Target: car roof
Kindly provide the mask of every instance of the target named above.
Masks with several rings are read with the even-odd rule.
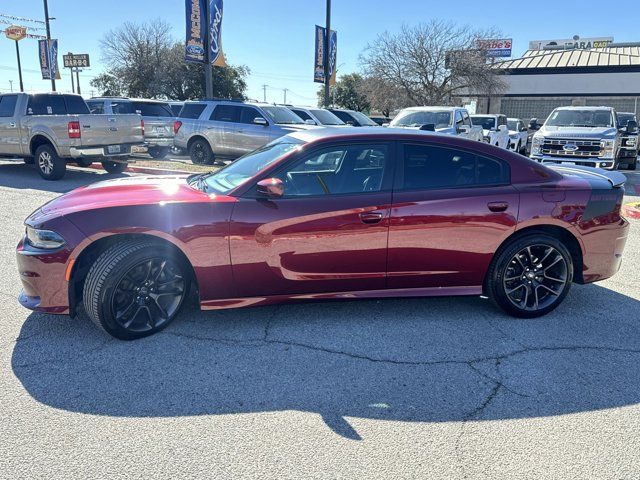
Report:
[[[415,107],[409,107],[402,110],[405,111],[453,111],[457,109],[461,109],[464,107],[446,106],[417,106]]]
[[[101,97],[93,97],[88,100],[104,100],[133,101],[141,103],[159,103],[166,104],[171,102],[167,100],[155,99],[134,98],[126,97],[122,97],[114,96],[116,97],[106,96]]]
[[[608,110],[610,111],[614,109],[612,107],[604,106],[560,106],[562,107],[557,107],[556,110],[584,110],[591,111],[604,110]]]
[[[353,128],[348,129],[342,128],[327,127],[323,128],[298,131],[287,135],[302,141],[306,143],[324,139],[336,139],[348,137],[352,139],[365,138],[373,136],[380,137],[388,137],[388,139],[393,139],[398,136],[410,137],[411,136],[436,135],[441,135],[436,133],[428,131],[414,130],[398,128],[375,127]]]

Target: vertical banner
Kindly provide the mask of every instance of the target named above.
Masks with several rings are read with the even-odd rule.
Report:
[[[325,83],[325,64],[324,60],[326,35],[326,28],[316,25],[315,30],[315,54],[314,77],[314,82],[319,83]],[[337,55],[337,32],[332,30],[329,40],[329,68],[330,84],[335,86],[337,69],[336,67]]]
[[[205,0],[210,1],[209,6],[209,43],[210,63],[215,66],[227,66],[222,47],[222,36],[223,0]]]
[[[186,32],[185,55],[185,60],[192,62],[205,62],[205,42],[207,21],[202,22],[205,11],[204,1],[209,0],[186,0]]]
[[[49,40],[39,40],[38,44],[39,46],[39,54],[40,66],[43,80],[49,80],[53,78],[58,80],[61,78],[57,62],[58,46],[58,41],[53,39]]]
[[[50,73],[50,77],[59,80],[61,79],[60,72],[58,65],[58,39],[50,39],[49,42],[49,59]]]

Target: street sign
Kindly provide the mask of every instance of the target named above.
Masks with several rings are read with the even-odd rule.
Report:
[[[484,51],[487,57],[510,57],[512,54],[512,39],[487,39],[485,40],[477,40],[477,45],[479,49]]]
[[[90,67],[90,60],[88,54],[64,54],[63,57],[64,68],[85,67]]]
[[[27,28],[22,26],[14,25],[5,28],[5,33],[6,37],[12,40],[17,41],[24,39],[27,35]]]

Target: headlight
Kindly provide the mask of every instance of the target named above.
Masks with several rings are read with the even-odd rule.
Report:
[[[532,139],[531,154],[534,155],[539,155],[541,152],[541,147],[544,141],[544,137],[538,136],[534,136]]]
[[[65,244],[65,240],[57,233],[49,230],[42,230],[27,226],[26,229],[26,242],[32,247],[40,249],[57,249]]]
[[[615,140],[603,140],[600,142],[602,153],[601,158],[614,158],[615,154]]]

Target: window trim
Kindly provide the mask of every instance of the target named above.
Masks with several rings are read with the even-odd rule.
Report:
[[[452,190],[475,189],[480,189],[510,186],[512,185],[511,176],[511,165],[506,161],[494,156],[479,153],[470,149],[454,147],[434,143],[414,141],[399,141],[397,150],[395,171],[397,172],[393,186],[393,191],[398,193],[413,192],[430,192]],[[405,147],[412,146],[437,148],[466,153],[496,161],[500,163],[507,168],[508,180],[505,182],[489,184],[473,185],[462,185],[456,186],[406,189],[402,188],[404,181],[404,169]]]
[[[387,193],[391,194],[393,190],[398,153],[398,142],[393,140],[384,140],[372,142],[363,140],[354,142],[342,142],[316,145],[309,150],[303,149],[282,163],[275,164],[267,171],[247,183],[247,189],[238,193],[238,198],[276,201],[289,200],[333,198],[343,196],[366,195],[371,195]],[[324,150],[342,147],[367,146],[383,146],[387,146],[387,151],[389,156],[388,163],[383,173],[382,184],[380,191],[368,192],[361,192],[292,196],[287,197],[286,195],[277,199],[268,199],[263,196],[255,195],[256,186],[259,181],[273,177],[276,172],[289,167],[298,161],[303,161],[313,155]]]

